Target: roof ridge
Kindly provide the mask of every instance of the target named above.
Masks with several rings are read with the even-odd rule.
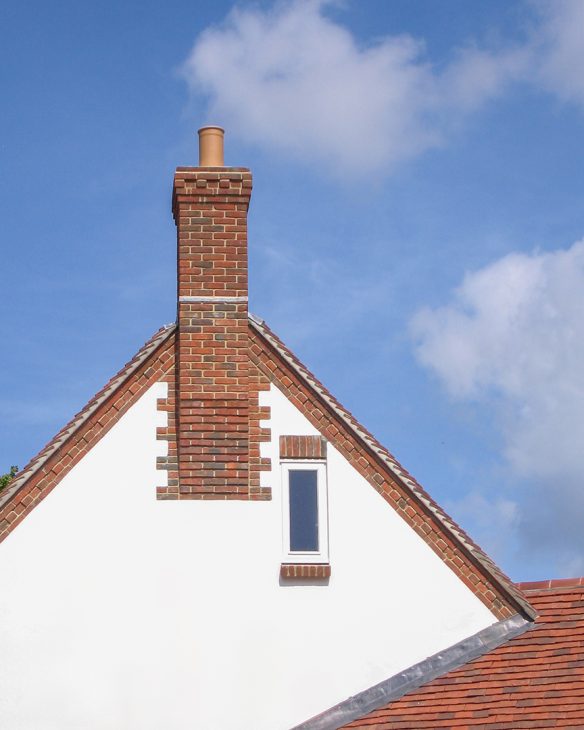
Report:
[[[38,472],[47,461],[91,416],[149,357],[174,331],[177,326],[173,323],[160,327],[138,351],[87,403],[23,468],[0,494],[0,509],[14,497],[34,474]]]
[[[582,577],[556,579],[551,579],[539,581],[525,581],[514,583],[521,591],[533,591],[556,590],[564,588],[584,587],[584,576]]]
[[[383,464],[388,468],[425,508],[429,510],[456,542],[503,591],[530,619],[534,619],[538,614],[517,586],[468,535],[432,498],[417,481],[381,443],[344,407],[278,337],[265,322],[255,317],[249,319],[251,325],[325,402]]]

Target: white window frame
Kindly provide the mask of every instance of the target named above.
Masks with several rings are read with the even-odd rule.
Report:
[[[281,461],[283,542],[282,547],[283,558],[282,562],[287,563],[310,564],[329,564],[328,510],[327,477],[326,460],[311,460],[289,459]],[[317,472],[317,498],[319,551],[290,551],[289,472],[295,470],[311,470]]]

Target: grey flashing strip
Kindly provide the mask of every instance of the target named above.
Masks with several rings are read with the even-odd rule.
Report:
[[[348,723],[360,718],[369,713],[398,699],[407,693],[489,652],[513,638],[523,633],[535,625],[518,614],[512,617],[496,623],[376,685],[353,696],[315,717],[295,727],[291,730],[337,730]]]
[[[223,297],[219,296],[179,296],[179,302],[184,303],[194,303],[217,302],[226,302],[230,303],[247,302],[249,297],[245,296],[227,296]]]

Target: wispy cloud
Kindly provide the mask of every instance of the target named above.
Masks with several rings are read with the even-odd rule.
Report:
[[[270,322],[286,333],[291,346],[313,340],[322,341],[325,337],[342,338],[353,332],[369,319],[372,307],[383,308],[391,300],[392,292],[384,277],[373,280],[369,271],[349,266],[337,257],[322,256],[309,258],[280,239],[278,246],[267,244],[257,246],[258,264],[263,270],[263,281],[272,283],[274,290],[270,300]],[[302,303],[297,299],[301,291]]]
[[[325,0],[297,0],[262,9],[243,6],[231,11],[222,25],[211,27],[198,37],[182,71],[193,91],[208,96],[210,120],[222,122],[246,141],[322,168],[330,175],[389,174],[403,161],[446,142],[465,117],[505,91],[512,82],[527,82],[556,93],[560,98],[584,103],[584,81],[580,70],[584,62],[584,52],[580,37],[584,21],[584,5],[578,0],[559,0],[526,6],[526,18],[531,19],[532,29],[523,42],[483,44],[471,39],[454,54],[451,61],[438,69],[432,64],[423,41],[406,34],[390,35],[368,45],[362,45],[350,30],[329,17]]]
[[[495,60],[473,48],[462,51],[453,65],[438,74],[427,59],[423,42],[405,34],[386,37],[371,46],[361,46],[349,30],[325,15],[326,2],[311,1],[283,3],[266,10],[235,8],[221,26],[208,29],[197,40],[183,70],[191,87],[210,96],[209,118],[222,120],[245,139],[321,165],[338,174],[382,171],[443,141],[446,109],[471,110],[487,96],[497,93],[507,78],[517,71],[518,54],[501,53]]]
[[[583,40],[584,26],[584,4],[579,0],[553,0],[553,2],[538,2],[534,5],[539,15],[539,22],[533,38],[533,68],[536,82],[555,94],[564,101],[573,102],[584,108],[584,46]]]
[[[472,524],[483,548],[496,560],[503,560],[515,547],[513,543],[520,520],[520,514],[519,505],[514,500],[499,496],[486,496],[477,491],[473,491],[457,501],[452,501],[446,504],[447,511],[463,524]]]
[[[447,306],[419,311],[412,323],[418,360],[437,376],[453,397],[460,400],[478,400],[497,409],[505,446],[505,458],[516,479],[530,485],[529,491],[515,495],[521,502],[521,519],[516,523],[524,541],[534,546],[555,545],[575,557],[584,557],[584,533],[581,528],[581,516],[584,512],[584,383],[582,375],[584,359],[584,240],[564,250],[546,253],[511,254],[482,269],[467,275]]]

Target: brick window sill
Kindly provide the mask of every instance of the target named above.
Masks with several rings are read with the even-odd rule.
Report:
[[[310,578],[313,579],[328,579],[331,575],[331,564],[311,564],[289,563],[283,563],[280,569],[280,578],[289,580]]]

